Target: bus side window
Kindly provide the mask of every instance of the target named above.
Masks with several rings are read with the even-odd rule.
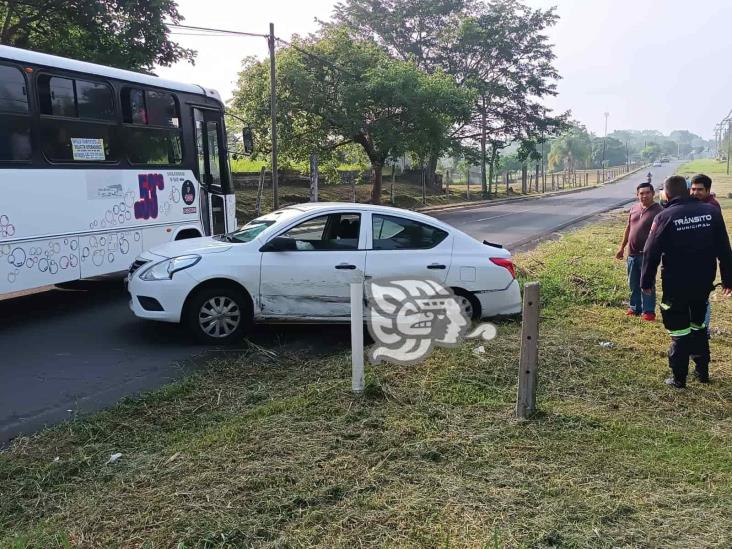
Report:
[[[112,141],[115,130],[115,113],[112,88],[106,83],[41,74],[38,78],[38,95],[41,115],[40,136],[44,155],[50,162],[115,162],[116,156]]]
[[[148,90],[146,94],[149,111],[149,124],[151,125],[178,128],[180,127],[180,119],[176,100],[173,94]]]
[[[121,97],[122,101],[123,121],[126,123],[147,125],[148,121],[147,111],[144,92],[142,89],[125,87],[122,91]]]
[[[129,162],[133,165],[172,166],[181,165],[183,158],[182,135],[180,131],[180,119],[177,101],[174,94],[136,88],[124,87],[121,93],[123,119],[125,123],[134,125],[124,127],[123,131],[125,151]]]
[[[29,109],[25,77],[19,69],[15,67],[0,65],[0,161],[29,161],[32,155]]]

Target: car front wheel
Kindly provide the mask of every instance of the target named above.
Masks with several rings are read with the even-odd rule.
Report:
[[[252,320],[252,307],[251,302],[246,294],[233,288],[214,288],[201,289],[193,296],[186,309],[185,323],[199,341],[208,344],[231,344],[240,341],[251,326]]]

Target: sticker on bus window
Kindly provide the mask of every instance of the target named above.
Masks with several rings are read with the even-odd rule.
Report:
[[[71,138],[73,155],[73,159],[77,161],[102,161],[106,160],[104,148],[104,140],[95,138]]]

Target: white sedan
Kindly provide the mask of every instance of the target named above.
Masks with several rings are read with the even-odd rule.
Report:
[[[460,300],[466,314],[475,319],[520,313],[521,297],[510,253],[498,245],[478,241],[451,226],[423,214],[389,207],[343,203],[308,203],[284,208],[253,220],[235,232],[220,236],[176,241],[153,248],[139,256],[132,265],[128,277],[131,310],[140,318],[186,324],[202,342],[225,343],[239,340],[253,322],[348,322],[350,318],[350,284],[368,279],[431,279],[451,288]]]

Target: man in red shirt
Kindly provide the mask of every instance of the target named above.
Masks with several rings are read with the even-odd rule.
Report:
[[[691,178],[690,195],[700,201],[714,206],[721,211],[721,206],[711,191],[712,181],[710,177],[704,174],[697,174]],[[711,309],[710,302],[707,302],[707,309],[705,317],[705,323],[708,337],[710,335]]]
[[[702,174],[698,174],[692,177],[690,191],[691,196],[702,202],[712,205],[719,209],[721,212],[721,207],[719,203],[711,192],[712,181],[709,176]]]
[[[637,190],[638,203],[631,208],[622,243],[616,255],[616,259],[623,260],[626,244],[628,248],[627,269],[630,291],[630,305],[626,313],[629,317],[642,315],[643,320],[652,321],[656,320],[655,309],[656,303],[655,286],[649,295],[642,293],[640,283],[643,260],[643,250],[655,216],[663,210],[662,206],[654,201],[655,192],[651,183],[645,182],[638,185]]]

